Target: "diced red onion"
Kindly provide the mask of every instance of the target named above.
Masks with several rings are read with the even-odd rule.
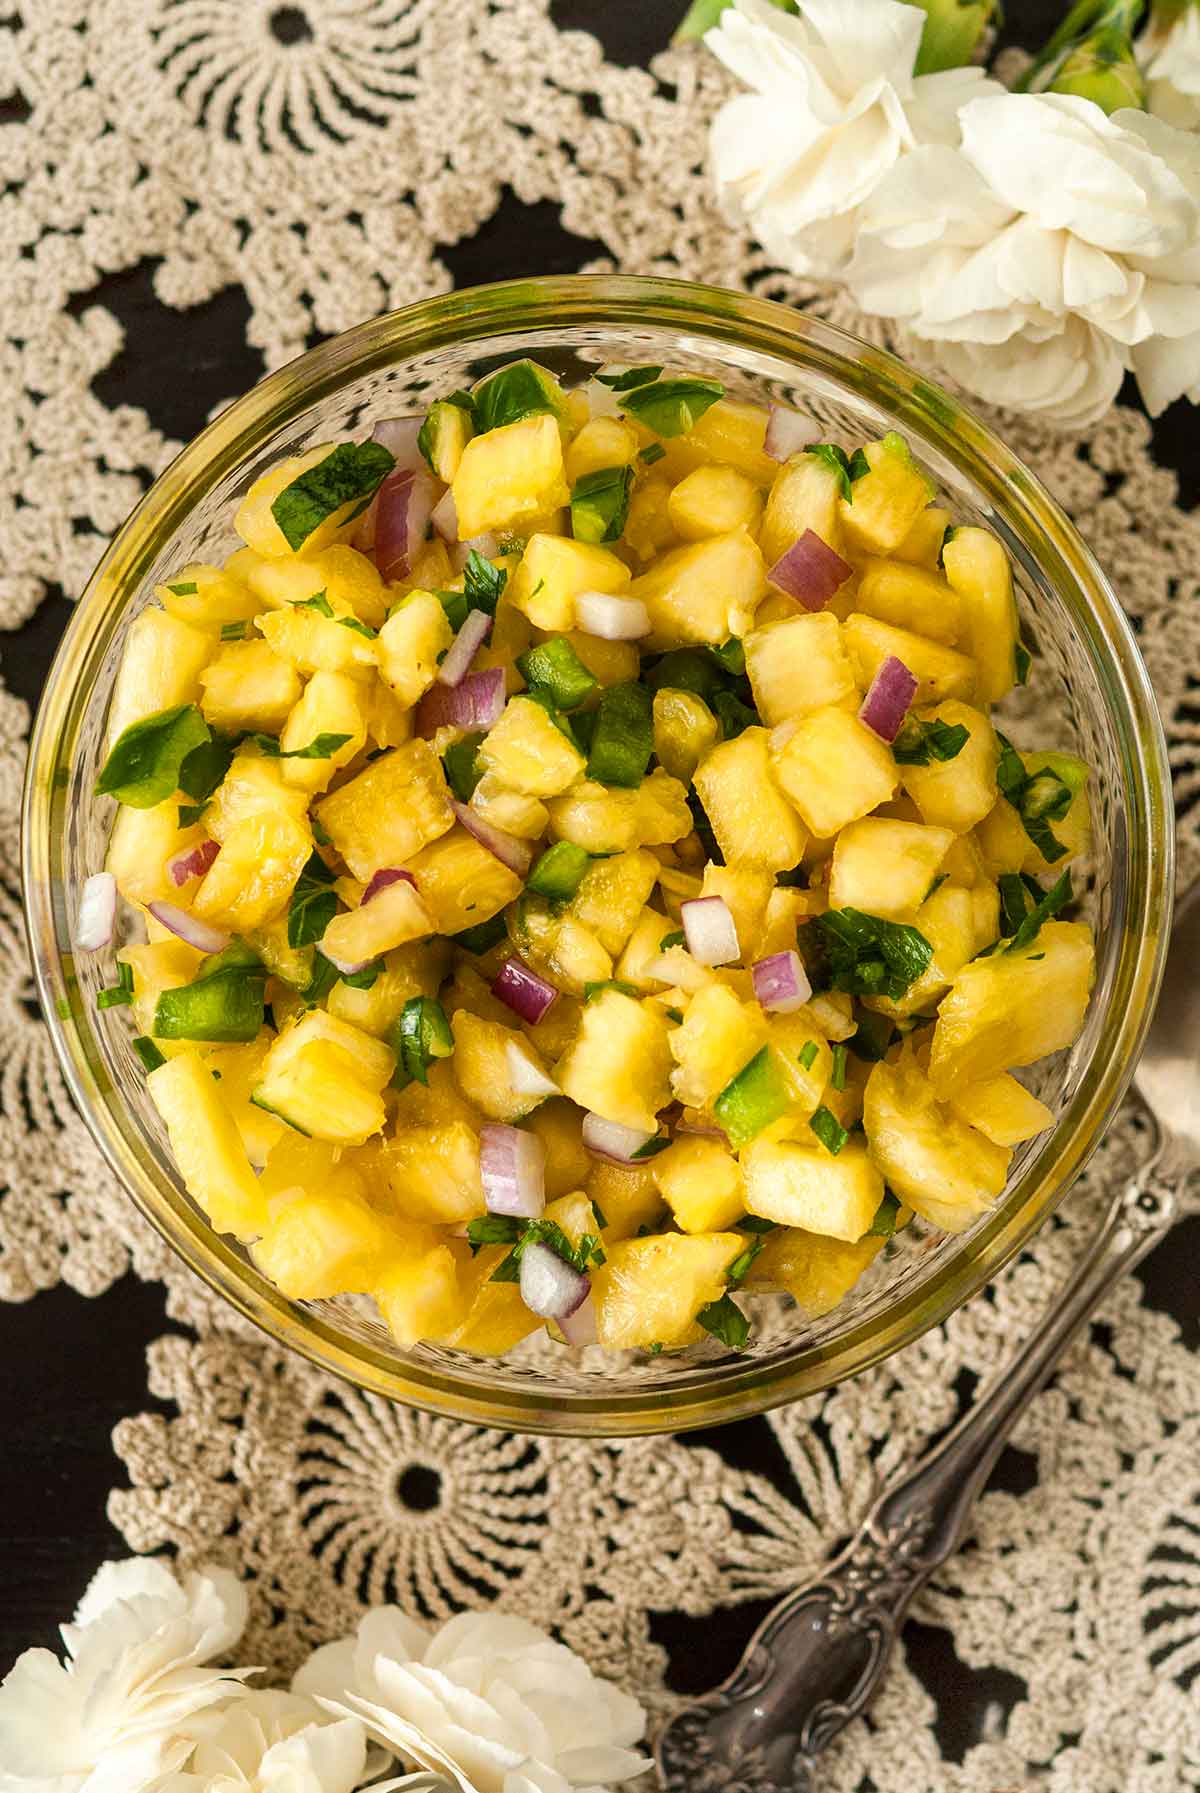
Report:
[[[77,950],[91,952],[103,948],[111,942],[115,927],[117,900],[117,886],[114,874],[102,871],[89,876],[82,887],[73,944]]]
[[[541,1021],[559,995],[557,988],[534,972],[520,958],[512,957],[504,962],[491,986],[493,995],[516,1013],[523,1020],[534,1027]]]
[[[360,900],[360,906],[367,904],[383,890],[400,881],[404,881],[416,888],[417,881],[411,873],[399,868],[383,868],[374,873],[368,883]]]
[[[771,582],[813,612],[821,610],[854,570],[811,529],[807,529],[769,570],[768,577]]]
[[[493,532],[485,532],[457,543],[451,556],[452,563],[458,572],[463,570],[472,551],[478,552],[484,559],[494,559],[500,552],[499,538]]]
[[[192,879],[204,875],[220,852],[219,843],[208,839],[193,848],[175,855],[167,861],[166,871],[175,887],[181,887]]]
[[[680,917],[689,953],[700,965],[715,966],[734,962],[740,957],[741,949],[733,916],[724,898],[716,896],[685,900],[680,907]]]
[[[583,633],[609,640],[636,640],[650,634],[652,625],[648,610],[642,600],[588,591],[577,595],[575,602],[576,625]]]
[[[771,955],[752,966],[752,978],[755,995],[761,1007],[766,1011],[774,1013],[790,1013],[802,1006],[812,994],[811,986],[798,953],[792,949]]]
[[[591,1287],[589,1278],[569,1264],[548,1246],[537,1241],[525,1246],[521,1256],[520,1273],[520,1293],[527,1308],[540,1317],[560,1321],[575,1314],[587,1299]]]
[[[486,1123],[479,1130],[481,1176],[486,1206],[491,1213],[534,1219],[543,1215],[545,1204],[544,1182],[545,1150],[542,1140],[536,1135],[506,1124]]]
[[[558,1323],[564,1338],[570,1346],[580,1347],[597,1343],[597,1323],[595,1303],[589,1288],[589,1294],[573,1314],[560,1316]]]
[[[818,440],[822,431],[816,421],[788,407],[771,405],[769,419],[764,439],[764,451],[770,458],[783,463]]]
[[[918,679],[898,656],[888,656],[881,664],[873,679],[858,713],[859,719],[883,741],[890,744],[896,739],[918,687]]]
[[[221,951],[229,944],[231,937],[229,933],[212,927],[192,915],[170,903],[163,901],[153,901],[148,906],[148,910],[160,924],[188,944],[205,954],[212,954]]]
[[[458,523],[456,507],[451,487],[448,487],[442,497],[434,507],[430,517],[434,530],[442,540],[448,544],[455,544],[458,540]]]
[[[382,444],[394,456],[397,470],[419,471],[425,469],[426,463],[418,445],[418,440],[424,419],[419,416],[378,420],[373,431],[373,440]]]
[[[467,673],[476,654],[490,632],[493,619],[485,612],[474,608],[469,613],[438,669],[437,680],[443,685],[453,688],[461,684]]]
[[[377,568],[385,580],[402,578],[408,574],[415,556],[425,541],[433,503],[433,483],[428,473],[408,467],[395,469],[386,476],[379,489],[376,510],[374,551]]]
[[[540,1069],[516,1041],[511,1040],[506,1043],[505,1054],[509,1080],[514,1093],[522,1096],[547,1097],[559,1094],[559,1086]]]
[[[443,727],[450,726],[465,730],[488,729],[498,720],[504,709],[506,698],[505,673],[502,666],[466,674],[454,687],[435,682],[419,701],[416,717],[416,732],[427,739]]]
[[[589,1111],[584,1117],[581,1132],[582,1141],[586,1149],[596,1155],[621,1164],[628,1164],[635,1161],[636,1155],[656,1134],[629,1127]]]
[[[469,806],[452,799],[451,806],[462,825],[476,840],[510,869],[523,878],[528,872],[533,859],[534,849],[530,843],[497,828],[488,822]]]

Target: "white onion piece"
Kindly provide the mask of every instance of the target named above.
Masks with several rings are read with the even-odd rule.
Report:
[[[111,942],[115,927],[117,900],[117,886],[114,874],[102,871],[91,875],[86,879],[82,888],[74,936],[74,945],[77,950],[89,952],[101,949]]]
[[[564,1338],[569,1345],[579,1347],[595,1344],[598,1340],[596,1311],[594,1299],[589,1288],[589,1294],[573,1314],[561,1316],[558,1323]]]
[[[486,1205],[489,1212],[529,1219],[541,1217],[545,1206],[544,1180],[545,1150],[543,1143],[536,1135],[506,1124],[486,1123],[480,1129],[480,1169]]]
[[[452,489],[448,486],[442,497],[434,507],[431,516],[433,528],[441,539],[448,544],[455,544],[458,540],[458,523],[457,512]]]
[[[477,552],[485,559],[493,559],[500,554],[499,538],[493,532],[486,532],[457,543],[451,555],[452,564],[457,572],[461,572],[466,565],[471,551]]]
[[[493,620],[484,610],[472,609],[468,614],[439,668],[437,675],[438,681],[448,687],[457,687],[466,676],[479,649],[489,634]]]
[[[739,958],[741,949],[733,916],[724,898],[712,896],[686,900],[681,904],[680,917],[688,950],[699,965],[714,966],[731,963]]]
[[[820,439],[820,427],[814,420],[786,407],[772,405],[763,445],[765,454],[775,460],[783,463]]]
[[[527,1308],[539,1317],[561,1321],[576,1313],[587,1299],[590,1292],[590,1282],[587,1276],[563,1260],[548,1246],[536,1241],[523,1248],[520,1267],[520,1294]]]
[[[775,954],[755,963],[752,969],[753,986],[757,1000],[765,1011],[773,1013],[790,1013],[801,1007],[812,994],[811,984],[798,953],[792,949]]]
[[[605,417],[618,418],[623,415],[617,394],[609,387],[593,377],[586,385],[585,391],[588,402],[590,418]],[[607,373],[621,372],[625,370],[614,367],[600,370]]]
[[[479,816],[478,812],[451,798],[451,806],[460,823],[482,845],[503,863],[523,878],[527,875],[533,858],[534,848],[532,844],[498,829]]]
[[[509,1079],[513,1092],[522,1096],[548,1097],[559,1094],[559,1086],[540,1069],[516,1041],[511,1040],[506,1043],[505,1054]]]
[[[586,591],[577,596],[575,602],[576,625],[583,632],[606,640],[636,640],[650,634],[652,625],[647,608],[641,600],[596,592]]]
[[[379,420],[373,429],[373,440],[382,444],[394,456],[397,469],[423,470],[428,466],[418,446],[418,439],[424,420],[421,416]]]
[[[618,1163],[627,1164],[635,1161],[637,1152],[656,1136],[653,1132],[645,1132],[608,1119],[589,1111],[584,1117],[581,1132],[583,1145],[592,1153]]]
[[[211,954],[219,952],[229,945],[231,937],[229,933],[211,927],[192,915],[168,902],[155,900],[148,905],[148,910],[162,926],[204,954]]]

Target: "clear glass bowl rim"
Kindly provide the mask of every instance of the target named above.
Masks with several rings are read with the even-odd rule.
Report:
[[[1173,835],[1170,774],[1157,706],[1131,630],[1107,580],[1070,521],[1029,471],[973,413],[906,364],[822,320],[746,294],[682,281],[622,276],[565,276],[524,279],[457,291],[363,323],[284,366],[222,412],[160,476],[114,538],[80,599],[54,661],[33,730],[22,812],[22,884],[37,990],[68,1085],[96,1141],[137,1206],[206,1284],[278,1342],[367,1392],[466,1421],[520,1431],[601,1436],[684,1430],[749,1417],[860,1372],[939,1323],[994,1276],[1060,1202],[1098,1143],[1128,1086],[1151,1016],[1165,958],[1173,889]],[[1006,1194],[986,1225],[923,1282],[828,1345],[798,1342],[766,1363],[738,1359],[697,1365],[623,1393],[608,1382],[594,1391],[489,1385],[486,1359],[465,1360],[461,1370],[409,1362],[401,1370],[367,1343],[350,1339],[278,1294],[207,1227],[121,1122],[118,1102],[87,1035],[94,1019],[81,1011],[70,966],[70,916],[63,912],[60,826],[54,801],[109,641],[155,558],[210,488],[316,402],[350,382],[436,349],[536,330],[650,327],[679,331],[682,345],[737,360],[737,350],[773,355],[889,411],[896,428],[915,427],[1003,514],[1068,604],[1110,709],[1121,759],[1128,816],[1127,912],[1103,1036],[1047,1147]]]

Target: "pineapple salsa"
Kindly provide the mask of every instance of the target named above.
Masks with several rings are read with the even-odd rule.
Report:
[[[843,450],[796,412],[732,401],[717,382],[647,367],[607,370],[573,391],[521,360],[358,443],[319,446],[274,466],[253,484],[233,519],[242,546],[222,565],[184,565],[133,623],[116,682],[98,796],[117,800],[106,867],[85,883],[76,948],[109,948],[122,898],[147,942],[121,947],[102,1008],[129,1008],[148,1084],[186,1187],[217,1230],[234,1235],[288,1298],[369,1294],[397,1339],[500,1354],[543,1323],[567,1343],[661,1351],[711,1335],[739,1349],[751,1330],[744,1295],[786,1292],[808,1319],[829,1311],[914,1213],[937,1229],[964,1229],[1004,1190],[1013,1148],[1053,1124],[1051,1111],[1011,1075],[1078,1037],[1094,972],[1089,928],[1068,918],[1071,859],[1088,848],[1087,767],[1063,753],[1016,750],[989,715],[1028,669],[1004,548],[980,527],[955,527],[898,435]]]

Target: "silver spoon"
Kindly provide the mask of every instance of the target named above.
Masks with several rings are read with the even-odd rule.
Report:
[[[1114,1198],[1092,1246],[1014,1360],[940,1443],[888,1483],[850,1544],[811,1580],[781,1601],[757,1630],[733,1675],[713,1692],[676,1715],[658,1739],[657,1757],[665,1787],[692,1792],[807,1793],[819,1756],[848,1723],[864,1711],[883,1680],[906,1610],[927,1579],[958,1547],[992,1467],[1016,1422],[1112,1285],[1159,1243],[1182,1214],[1200,1208],[1200,889],[1194,888],[1180,912],[1171,940],[1162,994],[1134,1083],[1157,1125],[1157,1143],[1151,1162]]]

